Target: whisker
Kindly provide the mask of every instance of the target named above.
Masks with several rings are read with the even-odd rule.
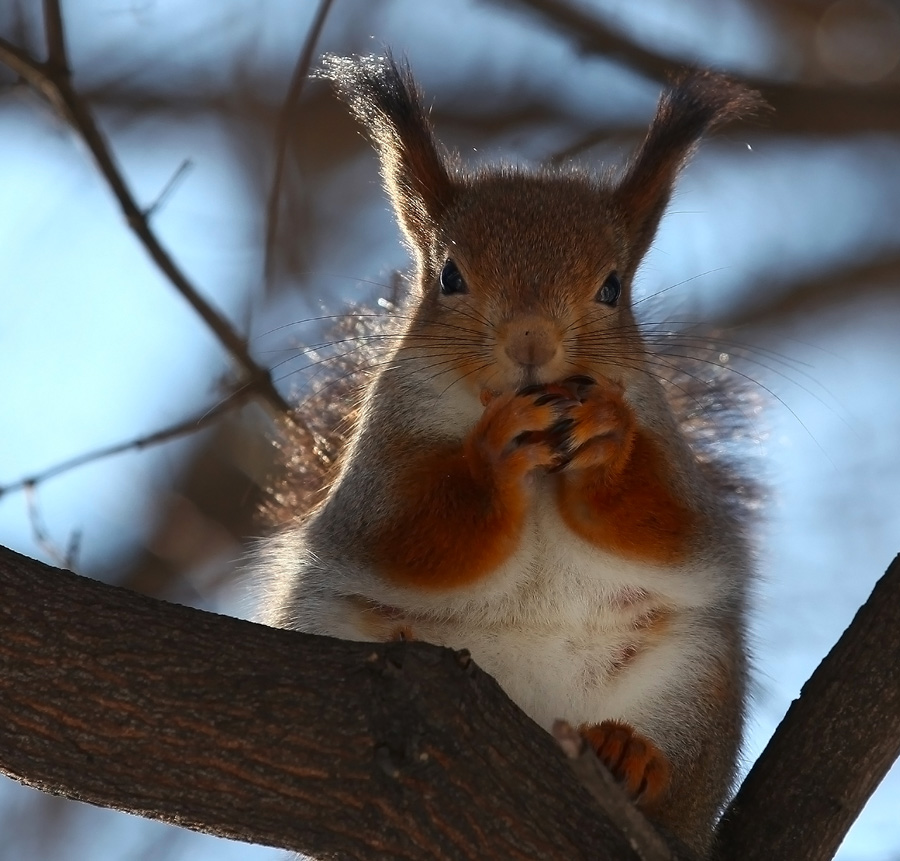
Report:
[[[796,386],[838,418],[847,429],[856,432],[851,423],[831,404],[809,387],[800,382],[790,374],[758,358],[742,355],[740,361],[764,369],[770,373]],[[686,350],[694,349],[715,352],[715,348],[707,348],[689,344],[680,344],[676,341],[655,345],[651,342],[651,346],[664,346],[666,355],[720,367],[726,367],[737,373],[732,365],[727,365],[699,355],[688,355],[673,352],[671,348]],[[828,389],[810,374],[798,368],[791,368],[792,372],[806,378],[825,393],[830,396]],[[753,380],[756,384],[761,385],[760,381],[746,374],[747,379]]]
[[[658,297],[672,290],[685,285],[705,276],[722,271],[726,271],[728,267],[718,267],[695,275],[681,281],[659,290],[631,303],[632,308]]]

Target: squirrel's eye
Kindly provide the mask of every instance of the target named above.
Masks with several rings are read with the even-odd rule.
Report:
[[[602,303],[611,307],[615,307],[621,294],[621,282],[616,272],[612,272],[607,277],[602,286],[595,297],[595,301]]]
[[[444,265],[440,275],[440,289],[442,294],[447,295],[453,294],[466,293],[468,289],[466,284],[457,266],[452,260],[448,259]]]

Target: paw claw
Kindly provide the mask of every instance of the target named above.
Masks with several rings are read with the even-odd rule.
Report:
[[[517,396],[527,396],[537,394],[546,390],[545,384],[533,384],[519,389],[516,393]]]
[[[570,429],[576,424],[576,419],[569,417],[559,420],[548,429],[547,433],[554,436],[563,434]]]

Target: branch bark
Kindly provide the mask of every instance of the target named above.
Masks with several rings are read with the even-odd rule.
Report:
[[[844,634],[805,685],[729,807],[720,826],[718,859],[816,861],[832,858],[867,800],[900,754],[900,558],[898,554]]]
[[[0,771],[32,787],[226,837],[296,850],[315,856],[368,859],[580,858],[639,859],[626,839],[574,777],[553,740],[519,711],[490,677],[453,651],[418,643],[364,644],[303,635],[165,603],[51,568],[5,549],[0,554]]]
[[[0,772],[38,789],[225,837],[291,849],[322,857],[444,859],[565,857],[633,861],[666,857],[665,850],[640,823],[621,815],[613,787],[584,762],[573,739],[557,731],[584,784],[575,778],[552,739],[529,720],[466,655],[421,643],[357,644],[274,629],[163,602],[73,575],[0,548]],[[785,858],[800,861],[829,858],[900,749],[900,556],[808,684],[732,803],[720,828],[716,861]]]

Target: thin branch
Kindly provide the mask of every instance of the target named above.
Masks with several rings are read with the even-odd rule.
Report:
[[[53,102],[54,88],[48,82],[45,70],[45,64],[32,58],[29,54],[1,37],[0,38],[0,61],[47,99]]]
[[[275,387],[268,370],[258,365],[250,355],[245,341],[224,317],[209,304],[184,274],[151,230],[146,214],[138,207],[90,110],[72,87],[67,73],[60,73],[48,64],[41,63],[0,38],[0,60],[26,80],[56,108],[80,135],[90,150],[102,174],[117,200],[129,226],[138,237],[153,260],[177,290],[219,339],[243,373],[242,384],[251,387],[280,416],[291,417],[291,407]]]
[[[193,162],[189,159],[182,160],[182,162],[158,195],[156,199],[145,211],[145,215],[150,218],[158,212],[193,167]]]
[[[244,404],[248,400],[252,393],[248,386],[234,392],[215,406],[174,425],[134,439],[104,447],[68,459],[39,472],[5,485],[0,485],[0,498],[11,493],[28,490],[54,477],[87,464],[111,457],[129,451],[139,451],[198,431],[212,424],[225,414]]]
[[[48,57],[47,65],[56,75],[68,77],[70,72],[66,47],[64,27],[59,0],[43,0],[43,8],[44,26]]]
[[[321,0],[294,69],[287,96],[279,116],[276,137],[275,167],[267,205],[267,225],[264,258],[264,277],[267,286],[271,286],[274,270],[274,252],[277,239],[280,196],[289,135],[293,121],[293,115],[308,76],[316,44],[333,0]]]
[[[575,44],[578,51],[588,54],[597,54],[616,61],[653,80],[664,82],[677,66],[673,60],[654,51],[645,48],[582,8],[561,0],[494,0],[495,3],[509,7],[519,7],[533,16],[538,17],[562,33]]]
[[[717,861],[769,861],[774,858],[795,861],[815,861],[833,857],[845,835],[876,787],[900,753],[900,558],[898,554],[840,639],[804,686],[726,812],[718,833]]]
[[[51,538],[40,511],[34,485],[29,485],[24,488],[29,520],[35,542],[47,555],[54,563],[71,570],[76,568],[77,557],[81,542],[82,534],[80,530],[74,530],[70,535],[68,545],[65,550],[61,550]]]

